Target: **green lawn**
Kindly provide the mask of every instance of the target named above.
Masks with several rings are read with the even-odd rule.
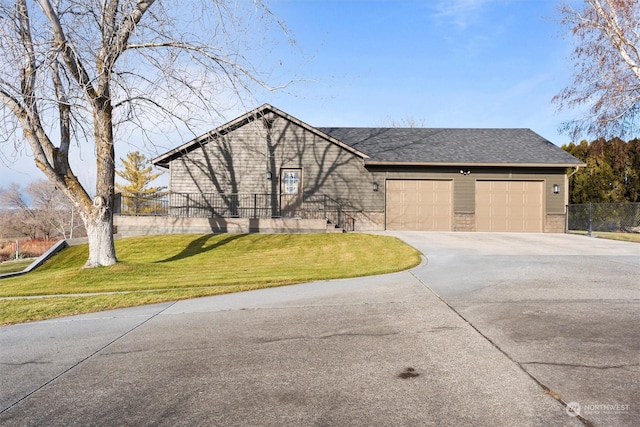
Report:
[[[592,237],[603,238],[614,240],[626,241],[640,243],[640,234],[636,233],[627,233],[605,232],[592,232]],[[568,232],[572,234],[578,234],[585,235],[589,234],[585,231],[572,231],[574,230]]]
[[[30,265],[34,261],[33,257],[28,259],[23,259],[15,261],[9,261],[0,263],[0,275],[3,274],[16,272],[21,271]]]
[[[116,240],[116,250],[120,262],[113,266],[82,270],[88,255],[87,244],[64,249],[44,265],[33,272],[20,277],[0,280],[0,297],[22,297],[17,299],[0,299],[0,325],[117,308],[298,283],[309,281],[382,274],[411,268],[420,262],[420,253],[394,237],[350,233],[346,234],[238,235],[185,235],[151,236]],[[25,298],[44,295],[46,298]]]

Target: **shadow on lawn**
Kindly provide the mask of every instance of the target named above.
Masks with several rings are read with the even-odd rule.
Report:
[[[222,239],[215,243],[209,246],[205,246],[207,241],[211,239],[213,235],[205,235],[194,240],[178,254],[164,260],[156,261],[156,263],[163,263],[175,261],[183,259],[206,252],[216,249],[237,239],[244,237],[242,234],[234,234]]]

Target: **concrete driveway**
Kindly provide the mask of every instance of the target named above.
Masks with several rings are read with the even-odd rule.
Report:
[[[34,426],[107,425],[274,425],[430,425],[579,426],[589,422],[599,425],[633,425],[638,423],[638,284],[638,246],[571,236],[492,235],[457,233],[397,233],[402,238],[422,250],[429,260],[413,271],[368,278],[328,281],[92,314],[0,328],[0,425]],[[583,418],[568,413],[561,400],[580,402]],[[595,404],[621,406],[592,414]]]
[[[564,401],[580,408],[581,415],[595,425],[609,426],[626,425],[640,425],[640,244],[560,234],[419,233],[394,233],[399,237],[423,251],[429,262],[413,272],[441,297],[467,321],[515,363]]]

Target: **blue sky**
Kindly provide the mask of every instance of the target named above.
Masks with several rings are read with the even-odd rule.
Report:
[[[303,74],[311,78],[317,78],[316,82],[296,86],[296,98],[280,94],[269,97],[269,102],[308,123],[318,126],[377,126],[409,118],[428,127],[522,127],[531,128],[558,145],[569,142],[568,138],[557,133],[558,126],[571,115],[558,115],[550,100],[570,79],[570,40],[563,39],[557,11],[558,1],[544,0],[320,1],[276,0],[272,7],[276,14],[284,18],[304,52],[314,57]]]
[[[558,126],[578,112],[557,112],[550,99],[571,81],[571,40],[564,37],[558,18],[559,0],[411,0],[407,1],[361,0],[271,0],[271,10],[286,23],[297,43],[295,49],[282,45],[268,53],[269,60],[283,63],[274,70],[274,77],[295,77],[305,80],[282,91],[257,93],[250,108],[269,103],[314,126],[384,126],[409,120],[426,127],[530,128],[558,145],[570,142],[569,138],[558,133]],[[24,154],[12,161],[12,147],[1,147],[10,164],[0,164],[0,188],[11,182],[24,183],[45,177],[32,166],[31,158]],[[86,184],[92,185],[93,162],[85,151],[85,164],[78,161],[77,173]],[[164,140],[154,149],[139,147],[149,155],[154,156],[187,141],[179,140]],[[116,155],[122,158],[133,146],[119,148]],[[229,111],[229,120],[245,111]],[[203,133],[222,123],[212,123]]]

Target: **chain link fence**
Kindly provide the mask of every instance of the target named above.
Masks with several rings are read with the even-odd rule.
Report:
[[[567,227],[568,231],[585,231],[590,234],[595,231],[600,232],[609,232],[640,233],[640,203],[589,203],[587,204],[576,204],[568,206],[568,210]]]

